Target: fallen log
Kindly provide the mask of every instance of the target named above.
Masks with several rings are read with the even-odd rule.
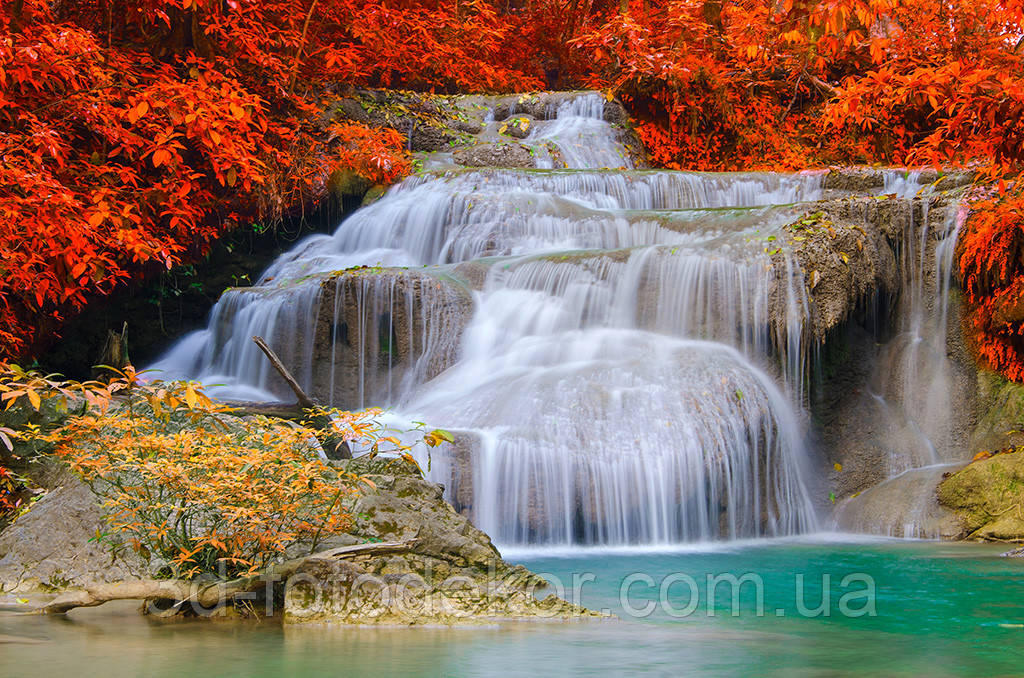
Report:
[[[262,573],[227,581],[201,582],[182,580],[137,580],[87,586],[80,590],[64,592],[35,611],[44,614],[63,614],[75,608],[99,606],[107,602],[123,600],[172,601],[178,607],[187,604],[196,604],[206,609],[210,609],[228,602],[241,595],[250,593],[266,586],[268,582],[284,580],[294,574],[303,566],[313,561],[337,560],[355,557],[409,552],[418,540],[412,539],[407,541],[360,544],[340,547],[289,560],[272,566]]]

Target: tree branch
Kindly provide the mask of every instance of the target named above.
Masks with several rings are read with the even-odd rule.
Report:
[[[312,16],[317,4],[317,0],[313,0],[304,21],[303,28],[299,44],[294,58],[288,85],[288,94],[292,95],[296,82],[298,69],[300,64],[302,53],[305,46],[308,30]]]
[[[333,422],[329,415],[318,414],[311,417],[310,424],[323,433],[318,438],[327,457],[334,460],[351,458],[351,450],[344,438],[336,434],[333,427]],[[270,348],[262,337],[254,336],[252,339],[268,358],[273,366],[279,373],[296,395],[298,403],[297,408],[301,410],[312,410],[319,407],[318,403],[305,392],[284,365],[274,351]]]
[[[417,542],[417,538],[405,541],[361,544],[340,547],[283,562],[270,567],[263,573],[222,582],[196,582],[184,580],[140,580],[91,585],[80,590],[65,592],[35,611],[45,614],[63,614],[78,607],[95,607],[114,600],[169,600],[181,604],[194,603],[206,608],[212,608],[265,586],[267,582],[288,578],[309,562],[345,559],[362,556],[371,556],[409,552]]]
[[[267,344],[263,338],[255,335],[252,339],[270,361],[273,367],[275,368],[297,397],[298,405],[304,409],[310,409],[316,407],[316,403],[307,395],[273,350]]]

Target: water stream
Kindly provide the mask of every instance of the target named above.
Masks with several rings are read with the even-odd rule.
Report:
[[[462,628],[282,627],[279,623],[167,622],[140,617],[134,604],[75,610],[66,618],[17,614],[0,603],[0,676],[65,675],[108,678],[207,675],[228,677],[319,676],[415,677],[454,676],[691,676],[764,677],[875,675],[894,676],[1019,676],[1024,618],[1019,561],[998,557],[998,546],[886,541],[852,543],[778,540],[769,542],[693,547],[686,550],[613,554],[533,555],[521,561],[588,607],[615,613],[620,619],[574,623],[531,623]],[[750,572],[760,577],[760,595],[754,583],[745,583],[738,598],[725,583],[708,596],[707,577],[742,577]],[[871,582],[875,590],[872,609],[860,595]],[[842,596],[852,594],[844,610]]]

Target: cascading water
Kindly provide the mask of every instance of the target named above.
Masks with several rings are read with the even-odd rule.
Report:
[[[970,409],[949,343],[951,316],[950,284],[952,279],[956,243],[965,214],[962,205],[954,202],[935,214],[929,190],[921,186],[912,172],[908,177],[891,176],[884,191],[917,200],[906,205],[899,254],[902,261],[901,295],[896,312],[895,335],[882,346],[869,386],[887,452],[884,482],[840,505],[836,515],[838,525],[845,529],[904,537],[935,538],[960,529],[938,505],[934,494],[943,474],[962,465]]]
[[[602,115],[603,99],[584,93],[560,106],[555,120],[537,122],[526,143],[557,148],[570,170],[448,170],[413,176],[346,220],[333,235],[311,236],[279,259],[252,289],[231,291],[216,305],[209,328],[184,340],[157,365],[169,377],[188,377],[221,384],[219,394],[252,399],[284,394],[249,346],[252,334],[263,334],[294,368],[301,383],[341,406],[391,405],[399,416],[450,428],[476,443],[469,452],[434,451],[431,475],[441,482],[472,487],[458,502],[501,544],[647,544],[796,533],[816,526],[801,410],[807,294],[795,264],[784,251],[787,273],[779,274],[765,245],[799,211],[783,205],[822,197],[821,174],[701,174],[658,171],[594,171],[631,164]],[[420,275],[418,286],[362,283],[363,295],[339,292],[339,269],[376,264],[391,267],[387,275]],[[409,355],[398,379],[390,347],[340,370],[340,352],[353,343],[364,357],[369,334]],[[442,294],[471,264],[480,272],[479,291]],[[364,387],[383,370],[387,386]],[[418,302],[417,321],[399,322]]]

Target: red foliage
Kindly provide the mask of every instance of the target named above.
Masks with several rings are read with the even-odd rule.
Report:
[[[40,0],[0,4],[0,172],[0,236],[4,257],[0,278],[0,356],[24,355],[40,334],[91,299],[158,265],[168,267],[206,252],[210,242],[242,220],[275,215],[319,193],[332,169],[348,167],[376,182],[391,182],[409,171],[403,140],[396,132],[351,124],[324,128],[314,99],[332,82],[446,88],[525,88],[539,86],[539,79],[494,60],[510,29],[487,3],[470,2],[446,12],[413,1],[387,7],[363,0],[106,0],[49,6]]]
[[[1001,198],[993,197],[975,204],[959,246],[959,262],[967,308],[965,323],[973,340],[973,348],[983,363],[1014,381],[1024,381],[1024,195],[1018,192]]]
[[[449,3],[402,0],[93,0],[73,3],[16,0],[0,5],[0,244],[5,256],[0,278],[0,355],[25,353],[41,329],[128,278],[193,257],[240,220],[278,214],[321,190],[327,173],[342,166],[384,183],[409,171],[399,134],[352,124],[324,127],[320,96],[341,86],[396,87],[447,92],[528,90],[548,86],[601,88],[622,98],[657,164],[682,169],[791,169],[833,163],[974,164],[992,181],[1016,177],[1024,144],[1022,0],[618,0],[454,0]],[[1017,378],[1015,347],[993,306],[1010,302],[1016,273],[1013,267],[1018,219],[1015,199],[978,203],[965,231],[962,264],[979,354]]]

